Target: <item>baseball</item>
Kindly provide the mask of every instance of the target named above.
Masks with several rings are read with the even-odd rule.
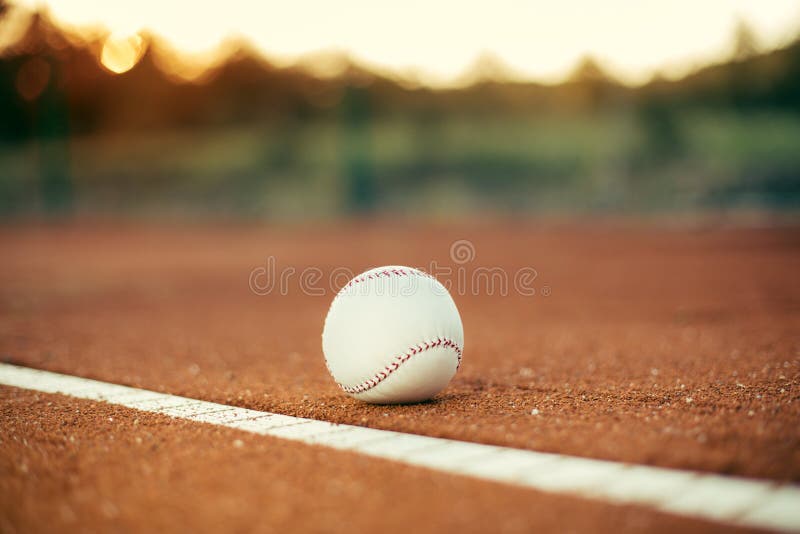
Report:
[[[445,287],[432,276],[420,270],[401,266],[386,266],[369,270],[353,278],[334,298],[325,321],[322,337],[322,344],[327,367],[342,390],[363,402],[384,404],[420,402],[431,398],[447,385],[460,365],[463,349],[463,327],[456,305]]]

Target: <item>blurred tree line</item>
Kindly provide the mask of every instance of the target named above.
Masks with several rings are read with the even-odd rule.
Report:
[[[107,71],[98,62],[103,40],[81,42],[57,29],[44,16],[34,14],[23,36],[0,53],[0,212],[7,214],[159,208],[158,204],[247,214],[306,215],[400,209],[412,205],[445,213],[479,209],[507,211],[684,209],[754,204],[768,208],[797,207],[800,193],[800,41],[761,55],[746,24],[738,29],[736,52],[729,62],[704,68],[679,80],[657,79],[633,89],[610,78],[598,63],[587,57],[567,81],[556,86],[482,79],[460,89],[435,90],[383,77],[351,65],[335,78],[320,78],[301,68],[277,68],[244,47],[197,82],[178,82],[158,66],[158,43],[146,38],[147,48],[135,67],[121,75]],[[7,9],[0,2],[0,26]]]

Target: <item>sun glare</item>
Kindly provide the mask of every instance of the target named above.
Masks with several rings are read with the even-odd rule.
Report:
[[[191,51],[175,47],[161,39],[156,39],[151,49],[154,62],[158,68],[174,81],[202,83],[213,70],[217,66],[233,54],[239,44],[233,40],[228,41],[205,50]]]
[[[401,4],[363,0],[344,0],[334,3],[299,0],[295,2],[230,0],[222,4],[183,1],[143,0],[134,3],[100,2],[93,0],[14,0],[31,8],[44,7],[59,24],[75,28],[102,28],[115,35],[150,34],[176,53],[174,58],[161,58],[170,74],[182,79],[198,79],[219,61],[219,51],[228,40],[243,41],[278,66],[306,61],[320,67],[320,61],[309,61],[307,57],[334,52],[380,72],[415,73],[414,78],[431,85],[455,84],[483,55],[495,56],[521,79],[551,82],[563,81],[586,56],[591,56],[618,79],[632,84],[645,83],[653,74],[681,75],[702,64],[725,60],[733,52],[733,34],[742,20],[752,29],[761,50],[779,46],[795,38],[800,27],[800,4],[795,0],[663,0],[645,3],[632,0],[563,0],[555,3],[547,0],[499,0],[468,2],[448,0],[433,3],[414,0]],[[102,64],[112,72],[123,72],[133,67],[141,56],[141,40],[108,40],[102,54]],[[336,63],[320,70],[336,71],[340,64]]]
[[[138,34],[126,36],[111,35],[105,41],[103,45],[100,61],[105,68],[114,73],[119,74],[126,72],[133,68],[141,58],[144,52],[145,46],[144,40]]]

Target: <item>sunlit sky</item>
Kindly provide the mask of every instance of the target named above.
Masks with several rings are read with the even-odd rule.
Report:
[[[742,19],[754,30],[761,48],[768,49],[788,42],[800,32],[800,3],[796,0],[415,0],[396,1],[366,0],[227,0],[220,2],[173,0],[138,0],[129,3],[118,0],[15,0],[19,4],[33,8],[47,8],[59,23],[85,32],[102,27],[123,38],[145,30],[163,38],[177,50],[211,62],[220,55],[216,50],[227,40],[243,38],[270,60],[284,66],[311,54],[333,51],[346,54],[359,64],[434,85],[454,85],[478,58],[490,54],[501,60],[517,78],[549,82],[562,80],[587,53],[600,60],[611,73],[628,83],[643,83],[657,72],[675,78],[703,64],[724,59],[731,54],[734,30]]]

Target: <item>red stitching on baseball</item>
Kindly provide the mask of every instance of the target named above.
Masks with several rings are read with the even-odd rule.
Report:
[[[425,342],[422,349],[412,346],[405,353],[395,356],[395,361],[391,364],[371,378],[355,386],[346,386],[339,383],[339,387],[344,391],[351,394],[356,394],[365,392],[377,386],[386,379],[404,363],[408,361],[412,356],[436,347],[451,348],[456,352],[458,360],[457,370],[460,366],[462,355],[462,349],[452,340],[448,338],[437,338],[435,341]]]
[[[371,273],[354,278],[347,283],[340,291],[340,293],[356,284],[364,282],[367,280],[373,280],[381,277],[404,276],[419,276],[427,278],[436,279],[431,275],[422,271],[399,269],[394,269],[390,271],[387,270]]]

